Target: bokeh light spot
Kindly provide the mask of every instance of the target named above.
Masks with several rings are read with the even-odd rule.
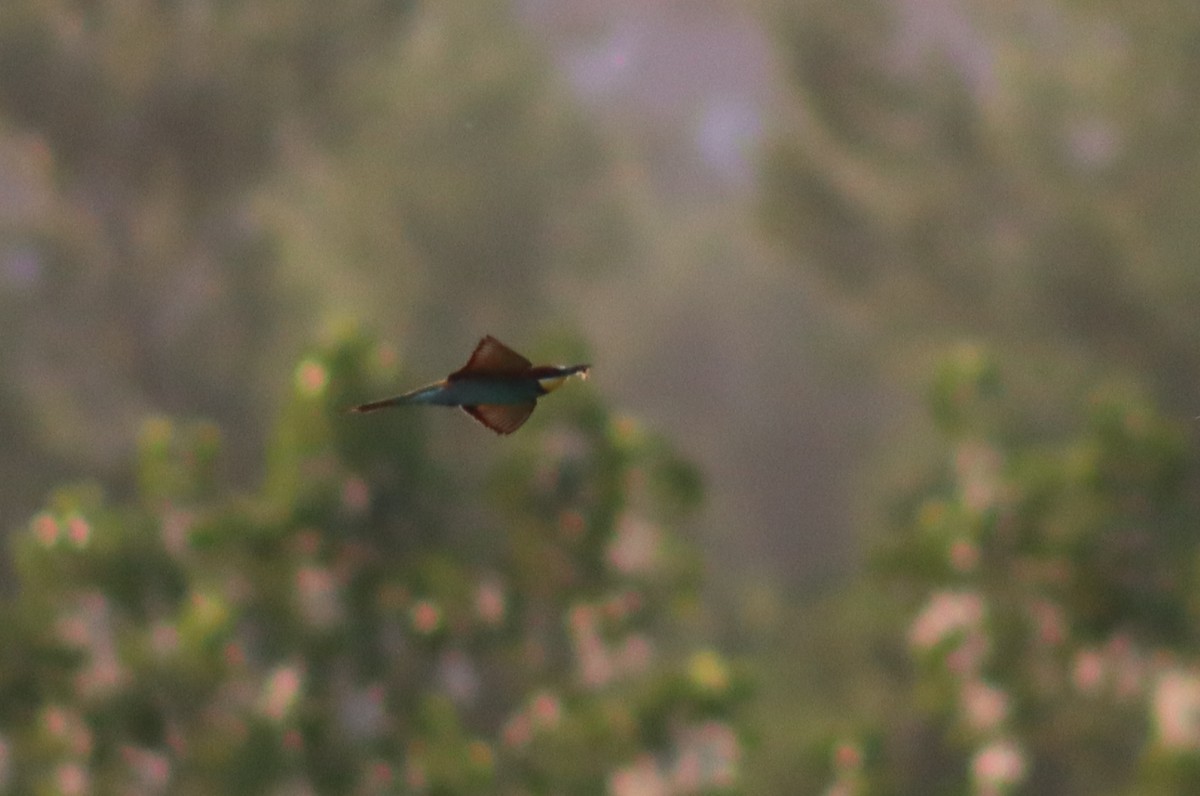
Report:
[[[310,397],[319,396],[324,390],[328,382],[328,373],[324,365],[313,359],[305,359],[298,365],[295,375],[295,384],[298,391],[303,395]]]
[[[59,526],[57,520],[49,513],[44,512],[37,515],[32,522],[33,531],[39,543],[46,547],[52,547],[57,541],[59,533]]]

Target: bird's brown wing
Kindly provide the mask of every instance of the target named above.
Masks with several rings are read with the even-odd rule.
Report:
[[[506,346],[494,337],[488,335],[480,341],[466,364],[447,378],[451,380],[473,375],[512,376],[523,374],[532,367],[532,363],[524,357]]]
[[[481,405],[463,406],[462,409],[483,425],[498,434],[505,435],[512,433],[524,424],[536,407],[536,400],[520,404],[490,405]]]

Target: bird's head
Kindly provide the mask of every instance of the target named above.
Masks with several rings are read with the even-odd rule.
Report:
[[[576,365],[567,367],[549,366],[537,370],[542,371],[536,375],[539,386],[544,393],[549,393],[558,387],[569,378],[576,376],[582,379],[587,379],[590,369],[590,365]]]

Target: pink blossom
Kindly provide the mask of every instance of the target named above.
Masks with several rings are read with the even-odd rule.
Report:
[[[1152,712],[1157,736],[1161,745],[1169,750],[1194,752],[1200,749],[1200,673],[1193,670],[1172,669],[1162,674],[1158,679],[1152,698]]]
[[[558,725],[561,718],[562,710],[560,701],[557,696],[548,691],[541,691],[533,698],[530,708],[530,713],[533,720],[539,728],[551,729]]]
[[[442,620],[441,610],[432,600],[424,599],[416,602],[411,611],[411,618],[414,629],[423,635],[430,635],[439,628]]]
[[[1034,602],[1030,609],[1037,629],[1038,638],[1041,643],[1051,646],[1055,646],[1064,642],[1067,634],[1066,623],[1062,610],[1057,604],[1044,600]]]
[[[505,745],[514,748],[521,748],[528,744],[532,738],[533,733],[532,722],[527,712],[521,711],[506,722],[501,732],[501,736]]]
[[[44,512],[37,515],[32,522],[33,531],[36,537],[41,544],[46,547],[51,547],[57,542],[59,534],[59,525],[56,519],[49,513]]]
[[[929,650],[955,633],[978,627],[982,623],[984,612],[984,605],[980,596],[973,592],[963,592],[943,591],[933,594],[925,607],[910,626],[908,637],[911,645],[920,650]]]
[[[661,534],[657,527],[648,521],[629,515],[623,515],[618,522],[615,534],[607,552],[609,564],[617,571],[626,575],[645,574],[653,571],[657,565],[661,554]]]
[[[670,790],[667,782],[660,772],[656,761],[651,755],[644,755],[632,764],[615,772],[610,776],[608,789],[610,796],[668,796]]]
[[[961,702],[967,725],[977,732],[987,732],[996,728],[1005,720],[1009,711],[1009,696],[1002,690],[980,680],[970,680],[963,685],[961,693]]]
[[[490,625],[499,625],[503,620],[507,609],[505,592],[502,585],[496,579],[485,579],[480,584],[477,590],[475,604],[478,615],[484,622]]]
[[[1081,693],[1094,694],[1100,687],[1105,676],[1106,665],[1104,656],[1099,652],[1093,649],[1083,649],[1076,654],[1072,671],[1072,680],[1075,686]]]
[[[972,775],[981,793],[988,794],[998,793],[1023,781],[1027,772],[1027,761],[1021,748],[1012,740],[1000,739],[990,743],[978,751],[972,761]]]
[[[835,747],[833,755],[834,765],[841,770],[856,770],[861,766],[863,759],[861,748],[857,744],[849,742],[842,742]]]
[[[261,712],[267,717],[275,721],[281,721],[288,715],[298,699],[302,688],[303,676],[301,668],[296,665],[284,665],[273,671],[264,684],[259,702]]]
[[[691,792],[701,788],[719,787],[726,788],[734,785],[741,752],[734,732],[727,724],[717,721],[709,721],[685,729],[677,736],[678,755],[672,778],[678,789],[683,792]]]
[[[300,393],[307,396],[314,397],[320,394],[326,386],[328,381],[328,372],[322,364],[312,359],[306,359],[298,365],[295,374],[295,386]]]
[[[625,640],[620,652],[620,660],[622,668],[628,673],[633,674],[643,672],[648,668],[654,657],[654,649],[652,640],[647,635],[634,633],[628,636]]]
[[[91,534],[91,526],[85,518],[79,515],[72,515],[67,522],[67,536],[71,543],[77,547],[84,547],[89,541]]]
[[[328,568],[313,565],[300,567],[295,574],[295,594],[299,614],[311,627],[323,629],[331,627],[341,619],[343,613],[337,579]]]
[[[80,763],[70,762],[60,765],[56,771],[55,778],[57,782],[58,791],[65,796],[80,796],[90,791],[90,779],[87,771]]]
[[[121,746],[120,754],[125,764],[139,783],[138,793],[163,793],[171,776],[171,766],[169,758],[163,753],[130,745]]]

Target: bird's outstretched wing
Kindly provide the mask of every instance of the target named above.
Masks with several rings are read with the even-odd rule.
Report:
[[[506,346],[494,337],[487,335],[480,341],[466,364],[449,376],[448,381],[468,376],[514,376],[526,373],[533,365],[529,360]]]
[[[536,400],[520,404],[462,406],[463,410],[469,414],[480,423],[498,434],[505,435],[512,433],[523,425],[536,407]]]

